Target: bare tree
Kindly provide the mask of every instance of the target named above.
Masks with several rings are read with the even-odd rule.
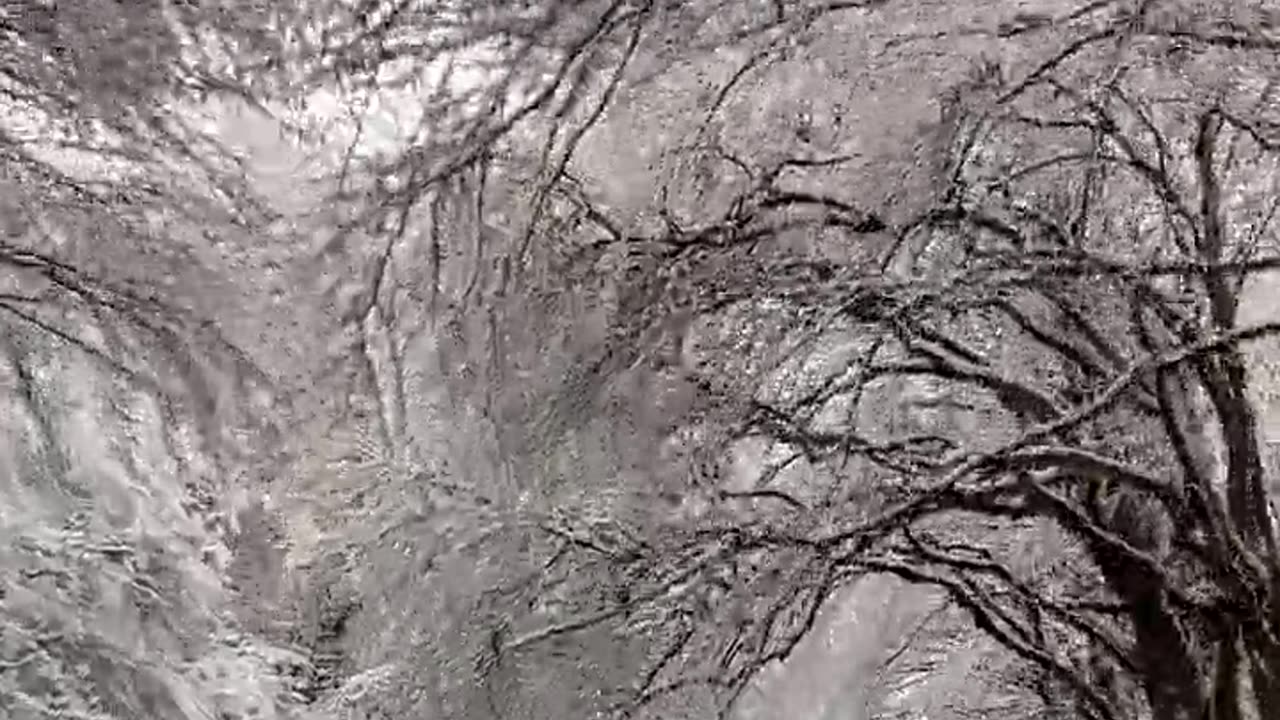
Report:
[[[421,120],[400,152],[341,169],[350,219],[324,251],[357,255],[367,281],[344,303],[349,359],[368,380],[387,447],[403,434],[405,386],[395,350],[428,331],[454,338],[445,356],[459,407],[473,411],[487,465],[465,489],[479,517],[472,537],[441,536],[412,563],[424,575],[447,555],[498,558],[467,606],[490,632],[448,626],[428,643],[437,654],[462,646],[486,680],[465,710],[509,716],[520,685],[551,686],[581,669],[555,643],[627,648],[616,672],[591,678],[590,700],[565,712],[614,711],[621,716],[729,713],[761,671],[790,655],[832,593],[866,574],[883,573],[942,589],[1016,659],[1027,704],[1070,705],[1082,717],[1246,717],[1272,702],[1274,533],[1264,494],[1258,430],[1240,345],[1273,334],[1275,325],[1237,326],[1242,281],[1277,264],[1264,250],[1272,215],[1271,34],[1259,18],[1215,17],[1172,2],[1100,2],[959,32],[1026,44],[1020,66],[989,62],[945,101],[924,159],[933,173],[907,218],[844,192],[857,158],[815,151],[810,123],[773,151],[730,143],[716,116],[755,69],[795,50],[821,22],[886,3],[772,3],[769,10],[689,3],[466,3],[449,12],[408,3],[358,4],[328,26],[306,76],[415,95]],[[574,165],[579,147],[646,63],[654,74],[690,51],[729,39],[750,51],[703,107],[706,119],[678,157],[727,187],[728,201],[680,213],[676,187],[655,187],[651,218],[629,224],[596,199]],[[621,409],[639,388],[671,387],[683,399],[638,446],[667,463],[640,474],[652,494],[600,481],[600,456],[617,465],[637,412]],[[767,443],[770,458],[748,483],[727,483],[735,455],[745,441]],[[1030,564],[1018,544],[1052,531],[1063,537],[1060,553]],[[488,78],[459,93],[455,78],[465,70]],[[539,365],[537,356],[573,353],[580,362]],[[416,532],[413,517],[388,524],[390,536]],[[488,224],[498,205],[516,221]]]
[[[674,218],[650,232],[625,232],[572,187],[563,165],[550,163],[549,187],[568,196],[584,229],[577,256],[610,268],[610,333],[547,410],[547,439],[579,426],[612,378],[645,360],[676,366],[697,397],[681,430],[693,450],[683,482],[688,514],[661,532],[571,510],[539,524],[555,550],[526,591],[545,598],[562,584],[569,610],[506,626],[485,656],[497,664],[571,634],[612,627],[648,644],[639,683],[612,694],[611,708],[625,716],[709,705],[726,715],[762,669],[791,653],[832,591],[871,572],[938,587],[1023,664],[1026,692],[1050,704],[1072,703],[1081,717],[1257,717],[1273,698],[1275,534],[1265,495],[1260,441],[1241,345],[1274,334],[1277,323],[1239,327],[1236,318],[1243,280],[1280,262],[1260,249],[1270,226],[1274,149],[1266,107],[1274,75],[1265,60],[1275,41],[1252,25],[1210,22],[1173,4],[1106,3],[998,32],[1049,38],[1055,48],[1020,72],[989,63],[955,98],[933,206],[912,221],[894,224],[830,186],[805,186],[804,176],[848,161],[792,155],[763,165],[709,141],[699,148],[750,179],[722,216],[687,226]],[[730,488],[720,482],[736,442],[766,437],[781,453],[748,488]],[[1029,567],[1010,551],[1012,539],[1049,529],[1066,539],[1047,567]],[[784,242],[797,227],[830,244],[862,247],[863,263],[812,256]],[[1230,67],[1237,83],[1209,96],[1202,81],[1208,67]],[[892,432],[881,422],[910,390],[916,396]],[[776,484],[785,469],[803,469],[803,483]],[[424,171],[406,186],[434,181],[441,170]],[[588,576],[599,596],[572,590]],[[528,267],[519,241],[510,266]]]

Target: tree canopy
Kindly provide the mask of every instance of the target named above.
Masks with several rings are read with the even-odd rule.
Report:
[[[278,693],[273,712],[359,717],[763,717],[760,694],[826,628],[842,627],[874,643],[855,663],[867,686],[845,698],[867,716],[1024,716],[1244,720],[1280,703],[1280,569],[1265,395],[1277,318],[1252,298],[1280,265],[1272,237],[1276,206],[1275,15],[1262,3],[1108,0],[1008,10],[998,4],[871,0],[700,2],[641,0],[242,2],[232,0],[79,6],[27,0],[0,14],[4,235],[0,242],[6,402],[13,435],[8,554],[0,692],[31,715],[196,717],[209,689],[193,670],[143,671],[146,652],[88,622],[150,631],[160,599],[185,597],[160,616],[206,635],[250,629],[258,657],[232,678],[270,677],[245,697]],[[197,119],[215,98],[270,118],[298,171],[260,183],[253,162]],[[195,546],[275,534],[291,537],[308,601],[227,579],[283,573],[273,549],[260,569],[209,565]],[[262,504],[219,506],[231,529],[198,528],[245,478],[310,496],[286,501],[281,530]],[[974,671],[972,687],[920,680],[950,660]],[[899,596],[904,614],[865,612],[859,592]],[[96,423],[125,439],[86,454],[81,436]],[[81,695],[45,691],[78,673],[95,679]],[[311,684],[286,699],[289,664]],[[880,635],[866,619],[831,625],[844,612],[883,618]],[[297,328],[265,331],[266,318],[288,314]],[[105,662],[137,668],[112,680]]]

